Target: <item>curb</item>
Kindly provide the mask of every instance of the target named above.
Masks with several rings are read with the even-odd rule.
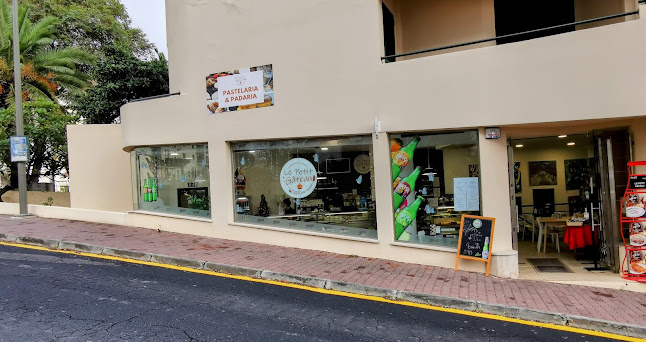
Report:
[[[34,238],[0,233],[0,241],[38,246],[52,249],[67,250],[119,257],[143,261],[149,261],[158,263],[263,279],[291,283],[313,287],[398,300],[430,305],[440,307],[475,312],[479,312],[524,320],[598,331],[639,338],[646,336],[646,326],[642,326],[596,319],[587,317],[542,311],[533,309],[493,304],[472,300],[448,297],[389,289],[325,279],[257,269],[159,254],[148,253],[124,249],[97,246],[90,244],[76,242]]]

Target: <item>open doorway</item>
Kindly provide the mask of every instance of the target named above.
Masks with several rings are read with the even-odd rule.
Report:
[[[617,223],[617,196],[620,200],[626,183],[621,173],[616,173],[615,169],[625,171],[625,163],[630,159],[627,129],[595,131],[587,133],[535,138],[511,138],[510,147],[513,151],[510,156],[510,178],[514,181],[512,187],[516,205],[517,231],[517,249],[519,253],[519,269],[521,278],[584,284],[601,281],[618,282],[621,278],[613,272],[620,261],[615,246],[620,234]]]

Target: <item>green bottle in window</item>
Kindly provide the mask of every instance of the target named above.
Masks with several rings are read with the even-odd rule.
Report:
[[[392,161],[392,165],[393,183],[401,171],[401,170],[405,168],[413,158],[414,152],[421,138],[416,136],[413,140],[403,147],[393,156]]]
[[[152,201],[157,201],[158,194],[157,183],[156,185],[156,180],[154,177],[152,180]]]
[[[396,240],[407,241],[410,239],[410,235],[405,230],[416,218],[417,212],[423,200],[423,196],[418,196],[414,202],[410,205],[401,210],[395,218],[395,236]]]
[[[145,179],[144,181],[143,190],[143,194],[144,202],[148,202],[150,201],[149,196],[149,188],[148,179]]]
[[[394,191],[394,208],[397,209],[409,195],[413,190],[417,179],[421,172],[421,167],[416,167],[414,171],[406,177],[402,178],[395,188]]]

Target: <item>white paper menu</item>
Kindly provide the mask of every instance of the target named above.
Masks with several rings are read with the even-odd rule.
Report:
[[[477,177],[463,177],[461,178],[454,178],[454,211],[479,211],[479,185]]]

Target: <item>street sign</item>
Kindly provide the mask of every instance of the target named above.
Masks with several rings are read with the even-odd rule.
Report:
[[[29,158],[29,149],[28,140],[26,136],[10,136],[10,142],[11,162],[27,162]]]

